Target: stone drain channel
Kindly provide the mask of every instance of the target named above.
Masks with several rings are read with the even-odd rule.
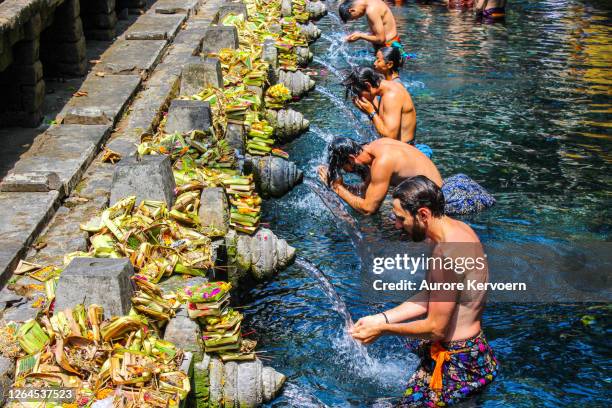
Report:
[[[136,288],[131,279],[134,274],[133,260],[126,258],[91,258],[90,234],[81,227],[110,206],[121,205],[126,197],[135,196],[137,204],[144,200],[164,201],[169,209],[175,204],[180,186],[173,174],[174,164],[168,154],[138,155],[137,146],[160,132],[187,136],[218,129],[219,114],[209,102],[189,97],[206,88],[224,89],[224,69],[218,55],[225,49],[239,49],[239,24],[220,24],[228,16],[249,16],[245,3],[217,0],[159,0],[136,21],[102,56],[76,94],[59,113],[54,124],[40,136],[0,184],[0,285],[1,326],[13,321],[19,324],[38,318],[46,286],[27,274],[13,274],[21,260],[38,265],[53,265],[64,269],[55,289],[55,311],[91,302],[102,306],[108,315],[128,315]],[[205,354],[201,340],[201,327],[192,319],[183,303],[165,326],[163,338],[186,352],[180,370],[190,374],[190,394],[181,400],[184,406],[228,406],[253,407],[272,400],[281,390],[286,377],[259,360],[224,362],[213,354]],[[268,278],[294,260],[295,250],[268,229],[261,227],[239,232],[230,223],[230,198],[222,186],[199,188],[196,226],[214,229],[211,247],[213,265],[208,276],[222,277],[235,287]],[[251,174],[261,197],[280,197],[302,180],[302,174],[292,162],[281,154],[249,155],[250,127],[230,117],[222,128],[225,132],[224,140],[236,153],[238,170],[244,175]],[[266,100],[268,85],[283,84],[295,99],[314,89],[314,81],[300,70],[283,70],[282,49],[272,40],[264,40],[261,58],[267,64],[267,84],[247,88],[262,101]],[[259,110],[273,128],[276,142],[287,143],[308,129],[309,123],[300,113],[287,107]],[[325,3],[282,0],[281,15],[301,19],[300,32],[311,43],[321,34],[312,21],[326,14]],[[174,274],[158,284],[163,291],[204,283],[207,278]],[[15,382],[15,361],[0,356],[0,396]],[[304,68],[313,57],[307,46],[291,48],[299,65]],[[283,24],[275,24],[276,33],[284,30]],[[75,252],[84,254],[80,257],[64,257]],[[194,144],[203,154],[202,145]]]

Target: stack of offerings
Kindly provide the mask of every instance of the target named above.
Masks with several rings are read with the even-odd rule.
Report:
[[[183,289],[188,302],[188,313],[191,318],[197,320],[203,328],[203,337],[205,352],[218,354],[223,361],[238,360],[252,360],[256,357],[253,352],[254,342],[242,339],[241,330],[241,324],[243,317],[241,313],[229,307],[231,283],[223,282],[208,282]]]
[[[290,156],[286,152],[279,148],[272,147],[276,140],[273,139],[274,131],[274,127],[271,126],[267,120],[260,120],[257,114],[257,118],[248,121],[249,127],[247,138],[246,150],[249,154],[263,156],[270,154],[287,159]]]
[[[251,123],[247,136],[247,140],[246,149],[248,153],[255,155],[266,155],[272,151],[272,147],[275,141],[273,140],[274,128],[265,120],[256,120]]]
[[[223,92],[226,99],[225,109],[225,113],[228,123],[244,124],[248,113],[251,111],[258,111],[261,106],[261,101],[254,91],[249,90],[244,86],[235,86],[231,87],[225,88]]]
[[[257,230],[259,223],[261,208],[261,199],[255,191],[255,185],[252,175],[243,176],[239,175],[223,178],[223,182],[226,192],[230,198],[231,207],[230,216],[230,225],[237,231],[252,234]]]
[[[225,48],[216,53],[212,53],[208,55],[219,59],[222,68],[224,81],[224,86],[237,86],[242,85],[263,86],[266,80],[268,73],[268,64],[258,59],[253,58],[258,54],[254,49],[240,50]]]
[[[293,16],[297,22],[304,24],[309,21],[309,14],[306,8],[306,0],[292,0],[292,6]]]
[[[278,110],[279,109],[283,109],[292,96],[291,91],[284,85],[279,83],[267,89],[264,100],[265,100],[266,108]]]

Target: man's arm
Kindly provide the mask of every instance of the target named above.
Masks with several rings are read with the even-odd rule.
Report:
[[[367,17],[370,28],[372,32],[371,34],[361,32],[357,32],[350,34],[347,38],[347,42],[353,42],[359,40],[365,40],[377,45],[381,46],[385,44],[386,38],[384,30],[384,26],[382,16],[375,11],[373,12],[368,12]]]
[[[448,327],[457,306],[457,299],[460,292],[456,290],[446,290],[444,291],[430,291],[427,307],[427,316],[423,319],[405,323],[388,323],[372,322],[372,324],[364,325],[359,327],[355,326],[351,333],[353,337],[368,345],[384,334],[389,334],[406,336],[436,341],[443,339],[446,335]],[[460,281],[454,271],[438,269],[431,271],[429,282],[439,282],[456,283]]]
[[[381,328],[382,333],[387,334],[392,334],[412,337],[436,341],[444,338],[446,334],[448,325],[454,312],[457,303],[454,301],[448,301],[442,302],[432,302],[428,305],[427,314],[427,318],[406,323],[397,323],[383,324]]]
[[[401,304],[384,312],[387,318],[390,323],[397,323],[417,318],[426,314],[427,313],[428,301],[427,303],[428,292],[423,291],[416,294]],[[355,328],[358,328],[364,325],[387,323],[383,313],[378,313],[378,314],[366,316],[359,319],[355,324]]]
[[[391,176],[391,163],[379,163],[373,164],[371,171],[371,180],[367,187],[364,198],[354,195],[342,184],[338,183],[333,186],[333,190],[350,206],[357,211],[365,215],[372,215],[378,210],[386,195],[389,187]]]
[[[397,101],[399,97],[396,93],[392,92],[382,97],[380,104],[382,106],[382,110],[372,117],[373,124],[381,137],[387,137],[398,140],[400,139],[399,135],[400,131],[402,108],[401,100]],[[363,98],[356,98],[354,101],[355,104],[361,111],[370,116],[376,111],[374,105],[369,101]]]

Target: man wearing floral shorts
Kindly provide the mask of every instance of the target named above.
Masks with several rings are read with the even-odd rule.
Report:
[[[426,287],[402,304],[390,310],[361,318],[350,331],[354,338],[366,344],[372,343],[382,335],[399,335],[419,339],[417,353],[421,358],[420,365],[411,377],[399,407],[441,407],[450,405],[471,396],[480,391],[497,376],[498,362],[482,331],[481,318],[485,305],[488,268],[484,251],[477,235],[468,225],[445,214],[445,197],[441,188],[425,176],[416,176],[405,180],[393,190],[393,210],[396,228],[403,229],[415,243],[427,238],[433,243],[432,264],[427,266]],[[469,267],[466,259],[471,259]]]

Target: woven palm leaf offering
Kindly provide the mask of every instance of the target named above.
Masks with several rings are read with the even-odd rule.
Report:
[[[190,193],[186,199],[181,195],[172,209],[168,210],[164,202],[144,200],[135,208],[135,197],[127,197],[102,212],[99,217],[95,217],[87,223],[80,225],[82,229],[93,234],[90,238],[91,248],[88,253],[77,253],[76,256],[111,257],[125,257],[129,258],[137,273],[152,282],[157,283],[163,278],[175,273],[204,277],[213,265],[211,243],[209,236],[202,232],[197,217],[198,199],[195,194]]]
[[[293,15],[296,21],[303,24],[308,22],[309,18],[309,14],[306,10],[306,0],[292,0],[292,5]]]
[[[246,149],[248,153],[256,155],[266,155],[270,153],[275,142],[273,137],[274,133],[274,128],[265,120],[256,119],[255,121],[251,122],[249,130],[247,134],[247,140]]]
[[[190,391],[189,375],[179,369],[183,360],[183,352],[172,344],[159,338],[156,329],[147,318],[136,314],[125,316],[115,316],[105,320],[103,308],[97,305],[77,305],[73,308],[57,312],[51,316],[42,315],[38,320],[32,320],[22,324],[16,335],[20,348],[19,353],[12,356],[16,361],[16,369],[13,387],[68,387],[76,389],[76,405],[86,407],[98,400],[112,398],[114,406],[177,407]],[[153,395],[155,403],[151,403]]]

